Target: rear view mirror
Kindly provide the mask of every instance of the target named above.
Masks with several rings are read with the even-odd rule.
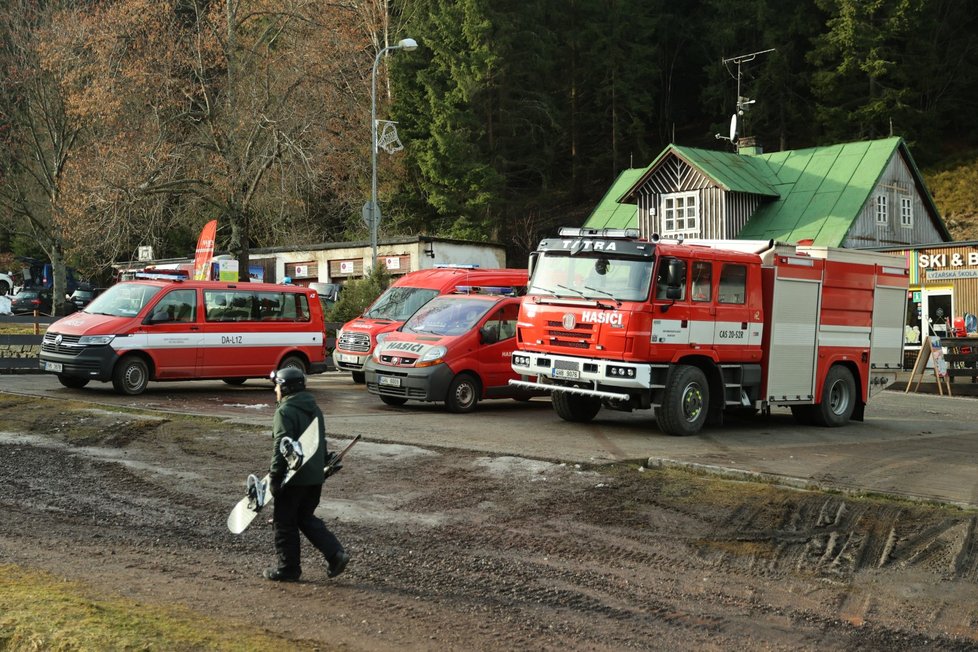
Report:
[[[497,326],[486,325],[480,329],[480,341],[484,344],[494,344],[499,341],[498,328]]]

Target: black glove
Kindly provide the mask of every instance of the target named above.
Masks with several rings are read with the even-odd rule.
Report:
[[[272,497],[277,497],[281,490],[282,484],[282,478],[272,477],[269,483],[269,489]]]

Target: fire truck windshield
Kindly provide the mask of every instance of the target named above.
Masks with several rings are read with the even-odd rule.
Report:
[[[405,321],[421,307],[433,298],[439,295],[439,290],[400,286],[392,286],[385,291],[371,306],[365,313],[364,317],[375,319],[398,321]]]
[[[595,299],[614,299],[618,301],[643,301],[648,298],[654,261],[650,258],[615,258],[599,252],[586,255],[571,255],[560,252],[546,252],[538,257],[529,289],[528,294]]]

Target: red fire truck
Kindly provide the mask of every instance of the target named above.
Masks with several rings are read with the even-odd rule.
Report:
[[[591,421],[602,407],[619,410],[654,409],[660,430],[675,436],[699,433],[705,423],[720,424],[725,410],[757,411],[787,405],[798,422],[837,427],[862,418],[869,397],[892,382],[901,366],[908,273],[904,259],[875,252],[777,243],[773,241],[642,240],[636,230],[561,229],[559,237],[542,240],[531,261],[532,281],[519,313],[517,350],[512,357],[513,370],[523,378],[510,382],[521,389],[551,391],[555,411],[566,421]]]

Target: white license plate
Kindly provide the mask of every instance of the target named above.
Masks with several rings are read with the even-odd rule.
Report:
[[[355,363],[359,362],[358,361],[358,356],[353,355],[338,353],[337,355],[339,362]]]
[[[48,362],[43,362],[44,367],[43,367],[45,371],[58,372],[63,372],[63,367],[62,363]]]
[[[397,377],[383,376],[379,376],[379,385],[383,386],[400,387],[401,385],[401,379]]]
[[[580,379],[580,372],[576,370],[569,370],[553,368],[552,371],[552,377],[558,378],[573,379]]]

